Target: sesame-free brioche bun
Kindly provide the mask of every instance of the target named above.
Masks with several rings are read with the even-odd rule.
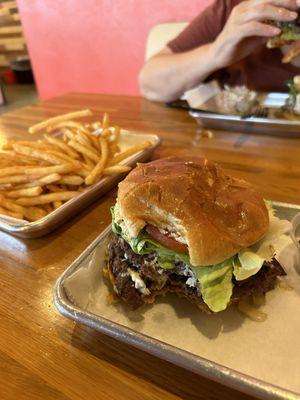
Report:
[[[231,257],[240,250],[253,244],[262,238],[265,234],[269,225],[268,211],[261,195],[247,182],[226,175],[217,164],[200,158],[192,157],[171,157],[137,165],[119,185],[118,196],[116,205],[118,217],[123,219],[128,233],[131,238],[137,237],[141,229],[150,224],[171,234],[177,240],[187,245],[192,266],[204,266],[219,263]]]

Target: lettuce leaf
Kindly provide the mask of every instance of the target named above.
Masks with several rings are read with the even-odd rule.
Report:
[[[238,281],[246,279],[255,274],[260,270],[263,265],[265,260],[261,257],[252,251],[248,249],[244,249],[239,252],[237,256],[233,260],[234,268],[233,272],[236,280]]]
[[[213,312],[219,312],[226,309],[232,295],[233,288],[232,275],[233,267],[232,258],[219,264],[200,268],[195,267],[191,267],[200,285],[202,297],[204,301]]]
[[[281,32],[279,36],[280,38],[281,39],[288,42],[296,41],[300,40],[300,35],[299,33],[295,31],[295,27],[291,24],[287,23],[288,24],[284,24],[281,28]]]

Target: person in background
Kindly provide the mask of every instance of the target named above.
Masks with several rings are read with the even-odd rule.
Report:
[[[286,91],[286,81],[299,73],[300,62],[297,58],[290,64],[282,64],[282,51],[288,51],[288,46],[282,49],[267,49],[266,44],[268,39],[279,34],[281,29],[266,23],[270,20],[279,21],[294,21],[298,16],[297,11],[300,6],[300,0],[215,0],[212,4],[192,21],[185,30],[145,64],[139,75],[139,82],[142,95],[149,100],[166,102],[177,99],[186,91],[195,87],[203,82],[215,79],[222,85],[226,84],[231,86],[244,85],[253,90],[260,91]]]

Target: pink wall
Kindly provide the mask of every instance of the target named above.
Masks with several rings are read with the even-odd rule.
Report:
[[[28,47],[40,95],[42,99],[48,98],[68,92],[96,92],[133,95],[138,93],[137,75],[143,63],[147,34],[152,26],[164,22],[189,20],[198,13],[208,4],[210,0],[59,0],[18,0],[18,4]]]

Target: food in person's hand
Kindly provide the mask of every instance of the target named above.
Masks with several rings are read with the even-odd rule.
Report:
[[[186,298],[207,313],[216,313],[226,309],[231,304],[240,302],[242,311],[249,299],[259,299],[268,291],[274,288],[278,276],[286,274],[276,259],[276,247],[286,226],[268,210],[263,199],[252,186],[244,181],[226,175],[216,164],[200,158],[180,158],[161,159],[145,164],[138,165],[119,185],[117,201],[112,210],[112,232],[108,246],[108,258],[104,273],[109,279],[118,298],[134,309],[148,303],[153,303],[157,296],[170,292]]]
[[[280,34],[268,40],[267,45],[268,48],[279,48],[285,45],[289,45],[293,44],[292,48],[291,48],[287,54],[285,54],[282,60],[283,63],[287,63],[291,62],[293,58],[294,58],[300,54],[300,48],[297,42],[300,41],[300,17],[298,13],[298,17],[293,21],[286,22],[276,21],[272,21],[273,25],[281,29]]]
[[[43,140],[34,141],[12,140],[5,144],[0,152],[0,214],[19,219],[30,221],[37,221],[61,206],[67,201],[78,195],[89,186],[94,184],[106,176],[128,172],[132,168],[119,164],[129,156],[147,148],[152,144],[148,141],[121,151],[119,147],[120,130],[119,126],[111,127],[108,114],[104,113],[103,120],[85,124],[73,120],[73,118],[79,118],[93,115],[89,109],[75,112],[54,117],[30,127],[28,132],[46,131]]]

